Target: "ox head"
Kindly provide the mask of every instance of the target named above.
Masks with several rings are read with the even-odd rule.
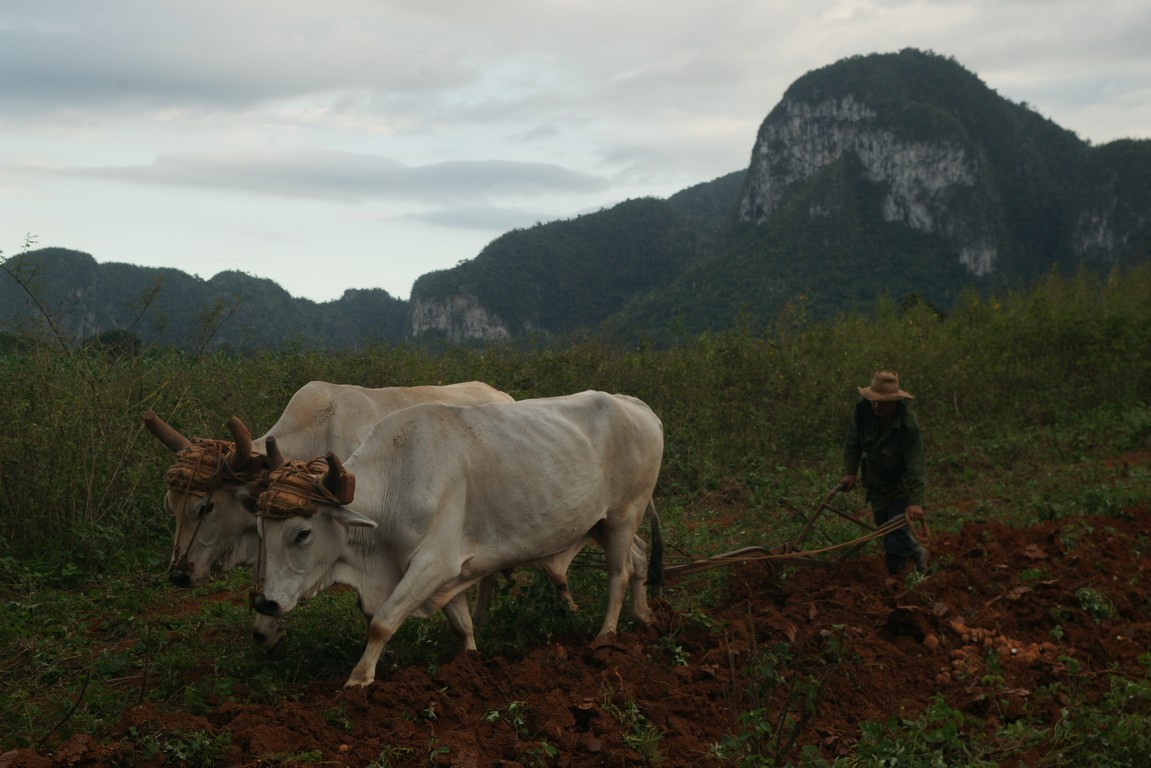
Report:
[[[292,610],[300,600],[313,596],[332,584],[332,572],[347,550],[349,530],[356,527],[375,528],[377,523],[345,506],[353,501],[355,489],[355,476],[347,472],[334,454],[330,453],[324,458],[309,462],[290,462],[270,472],[267,490],[258,499],[257,514],[260,537],[264,549],[261,569],[252,599],[253,607],[262,614],[280,616]]]
[[[259,551],[259,540],[254,512],[256,496],[266,480],[268,460],[264,455],[253,452],[251,434],[239,418],[233,417],[227,424],[235,442],[186,438],[150,410],[143,419],[148,430],[175,453],[175,462],[165,474],[167,490],[163,506],[176,522],[172,556],[169,567],[169,581],[180,587],[198,586],[208,580],[213,569],[227,571],[237,566],[255,564]]]

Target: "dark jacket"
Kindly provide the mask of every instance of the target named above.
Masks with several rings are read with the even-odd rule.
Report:
[[[860,475],[867,492],[867,500],[874,510],[885,507],[896,499],[907,498],[912,505],[924,505],[925,493],[925,468],[922,436],[917,419],[905,402],[900,401],[890,427],[881,433],[879,418],[872,411],[869,401],[861,399],[857,405],[847,431],[843,451],[844,475]]]

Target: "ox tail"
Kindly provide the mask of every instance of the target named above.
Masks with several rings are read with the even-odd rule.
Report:
[[[664,547],[660,530],[658,515],[653,501],[649,499],[647,510],[650,517],[651,534],[650,549],[648,561],[647,580],[648,586],[659,589],[664,583]]]

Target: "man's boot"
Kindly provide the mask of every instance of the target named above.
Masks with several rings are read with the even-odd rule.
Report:
[[[921,546],[913,553],[913,560],[917,571],[921,573],[926,572],[929,563],[930,557],[928,550]]]

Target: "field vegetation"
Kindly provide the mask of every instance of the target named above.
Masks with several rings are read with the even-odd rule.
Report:
[[[673,558],[787,540],[801,522],[787,512],[809,510],[840,478],[839,447],[856,391],[879,368],[897,370],[926,432],[930,521],[937,531],[955,530],[991,499],[1002,521],[1016,526],[1080,514],[1110,515],[1151,497],[1147,466],[1107,470],[1108,461],[1151,445],[1151,269],[1143,267],[1106,276],[1049,277],[1027,291],[966,297],[944,316],[923,302],[882,299],[869,311],[814,323],[799,298],[766,327],[749,320],[730,332],[674,336],[668,345],[621,348],[592,338],[556,346],[423,349],[400,344],[341,354],[297,350],[242,355],[74,344],[51,334],[7,338],[0,355],[0,701],[0,750],[47,745],[77,731],[98,734],[138,701],[196,714],[223,700],[272,701],[308,676],[305,657],[272,667],[242,634],[250,615],[245,604],[206,603],[206,609],[142,621],[148,607],[172,602],[175,594],[165,580],[173,522],[162,512],[163,476],[172,455],[142,427],[149,408],[189,436],[227,438],[226,420],[237,415],[259,436],[272,424],[294,391],[314,379],[381,387],[482,380],[520,399],[598,389],[637,395],[663,419],[667,448],[656,500]],[[908,765],[962,765],[983,731],[943,707],[864,728],[857,756],[843,765],[893,765],[877,755],[904,754]],[[501,618],[498,604],[484,646],[509,656],[547,640],[551,629],[595,631],[595,611],[556,618],[546,586],[520,590],[513,621]],[[290,632],[350,667],[359,654],[360,620],[347,614],[346,595],[328,594],[294,619]],[[205,766],[222,745],[218,736],[181,732],[140,735],[139,753]],[[1077,741],[1077,764],[1111,765],[1107,751],[1131,729],[1131,713],[1105,701],[1089,711],[1093,730],[1112,739]],[[452,645],[430,620],[406,624],[391,650],[401,662],[435,664]],[[710,527],[690,520],[686,510],[704,495],[735,486],[751,503],[741,524]],[[667,596],[705,614],[725,575],[718,570]],[[727,754],[731,765],[748,765],[758,715],[749,710],[747,731],[733,735]],[[1139,717],[1151,717],[1151,678],[1127,680],[1129,695],[1143,702]],[[575,591],[587,595],[602,587],[595,569],[574,569]],[[247,574],[235,573],[202,590],[242,592]],[[202,667],[213,658],[213,674],[190,677],[184,672]],[[519,711],[511,705],[492,716],[513,722]],[[123,679],[145,681],[126,694]],[[546,741],[535,756],[547,765]]]

